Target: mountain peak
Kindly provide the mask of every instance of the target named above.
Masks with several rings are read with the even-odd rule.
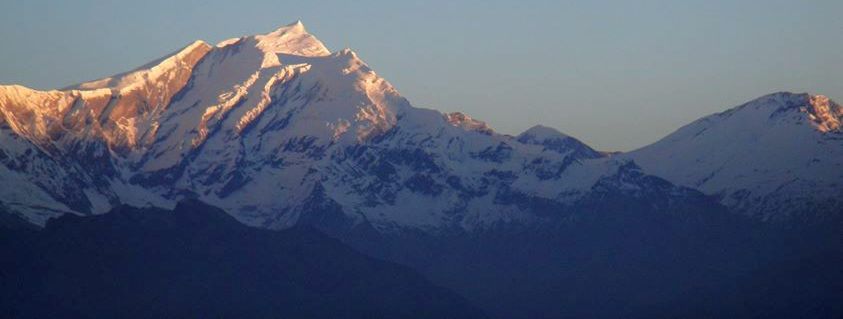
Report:
[[[658,142],[629,153],[629,157],[649,172],[677,184],[694,187],[709,195],[718,196],[723,204],[748,215],[771,220],[791,218],[794,212],[836,213],[843,204],[839,199],[843,149],[839,141],[843,119],[843,108],[824,96],[805,93],[779,92],[766,95],[726,111],[702,118],[679,129]]]
[[[835,130],[840,130],[843,119],[843,107],[831,100],[827,96],[821,95],[815,95],[810,97],[810,103],[811,109],[807,111],[809,119],[813,121],[819,131],[823,132],[827,132]]]
[[[569,136],[551,127],[546,126],[542,125],[535,125],[518,135],[518,139],[530,137],[537,140],[560,139],[568,137]]]
[[[535,125],[514,138],[521,143],[531,145],[540,145],[547,149],[563,154],[573,154],[578,158],[595,158],[604,157],[607,155],[597,151],[573,137],[567,135],[553,128],[541,125]]]
[[[299,20],[293,23],[283,26],[269,33],[262,35],[256,35],[255,38],[258,42],[258,47],[268,53],[282,54],[286,54],[311,57],[318,56],[328,56],[331,52],[316,37],[308,33],[302,22]]]
[[[160,77],[164,77],[175,70],[182,69],[186,70],[191,68],[206,54],[212,49],[211,45],[201,40],[197,40],[170,54],[139,67],[131,71],[96,80],[82,83],[66,87],[64,90],[91,90],[109,88],[121,90],[124,89],[131,89],[148,81],[154,81]]]
[[[306,29],[304,25],[301,20],[296,20],[295,22],[288,24],[282,26],[266,35],[276,34],[279,35],[287,33],[297,33],[301,34],[303,33],[307,33]]]
[[[451,113],[445,114],[446,119],[451,125],[462,128],[469,131],[474,131],[479,132],[483,134],[490,135],[494,132],[485,122],[475,119],[463,113],[459,112],[453,112]]]
[[[840,130],[843,119],[843,107],[823,95],[817,95],[806,93],[778,92],[763,96],[738,107],[731,109],[719,114],[722,117],[731,117],[738,111],[758,110],[758,115],[763,118],[772,120],[787,114],[801,114],[797,118],[807,119],[815,129],[823,133]]]

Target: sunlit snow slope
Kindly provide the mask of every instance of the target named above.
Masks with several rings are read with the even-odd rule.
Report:
[[[447,229],[480,229],[504,225],[541,223],[551,215],[565,215],[582,200],[603,191],[658,199],[669,206],[698,196],[693,188],[722,197],[722,203],[750,212],[766,212],[771,204],[787,212],[790,199],[806,197],[807,205],[826,205],[816,200],[840,195],[840,107],[817,97],[781,95],[765,98],[781,105],[783,111],[741,112],[774,102],[757,103],[700,121],[652,146],[625,156],[609,156],[551,128],[537,126],[515,137],[496,133],[485,123],[460,113],[447,114],[411,106],[389,83],[375,73],[351,50],[330,51],[298,22],[269,33],[227,40],[213,46],[199,40],[172,54],[127,73],[51,91],[38,91],[19,86],[0,86],[0,184],[0,205],[36,224],[63,213],[100,214],[120,204],[171,208],[181,198],[196,198],[222,208],[247,224],[280,229],[304,222],[339,229],[367,225],[382,232],[408,228],[435,231]],[[779,194],[776,201],[756,201],[749,194]],[[712,128],[702,141],[693,136],[706,127]],[[684,186],[675,186],[645,173],[650,172]],[[772,157],[787,157],[768,164]]]

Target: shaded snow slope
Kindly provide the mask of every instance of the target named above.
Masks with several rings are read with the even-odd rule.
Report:
[[[622,163],[609,161],[585,162],[602,156],[572,138],[517,139],[495,133],[487,124],[460,113],[444,114],[430,110],[413,108],[390,84],[375,73],[350,49],[331,53],[298,22],[266,34],[232,39],[213,46],[198,41],[171,55],[130,72],[74,86],[66,90],[42,92],[16,86],[0,87],[0,109],[3,113],[5,179],[31,191],[4,191],[2,200],[35,223],[42,224],[50,217],[67,212],[82,214],[101,213],[120,203],[169,207],[180,198],[197,197],[226,209],[246,223],[282,229],[303,221],[329,219],[346,228],[365,223],[382,230],[410,227],[428,229],[489,227],[502,223],[537,222],[535,202],[569,203],[586,194],[601,176],[613,174]],[[49,205],[53,215],[35,215],[33,207]]]
[[[650,178],[622,179],[630,171],[664,173],[652,164],[660,154],[611,157],[553,129],[537,126],[515,137],[496,133],[485,123],[462,113],[447,114],[411,106],[391,84],[374,72],[351,49],[331,52],[298,22],[269,33],[226,40],[213,46],[200,41],[131,72],[73,86],[66,90],[38,91],[19,86],[0,86],[0,180],[19,187],[0,191],[0,203],[35,223],[44,224],[47,219],[64,213],[89,214],[103,213],[120,204],[170,208],[181,198],[197,198],[227,210],[244,223],[282,229],[304,222],[342,229],[367,225],[384,232],[408,228],[435,231],[446,229],[480,229],[504,225],[543,223],[553,214],[562,214],[612,181],[610,190],[635,194],[660,193],[674,203],[696,196],[687,188],[663,184]],[[806,124],[834,135],[839,129],[839,106],[821,107],[820,100]],[[698,188],[692,176],[675,182]],[[646,163],[640,169],[632,160]]]
[[[840,123],[843,118],[843,107],[823,96],[805,94],[777,93],[768,95],[724,112],[703,118],[683,127],[656,143],[622,156],[636,161],[647,171],[679,184],[697,188],[706,193],[719,196],[722,203],[748,214],[766,219],[786,218],[791,215],[838,213],[843,211],[843,134]]]

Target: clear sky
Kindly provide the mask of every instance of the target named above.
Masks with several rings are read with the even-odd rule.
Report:
[[[415,106],[463,112],[487,122],[500,132],[515,134],[535,124],[549,125],[603,150],[629,150],[651,143],[698,117],[720,111],[765,94],[783,90],[823,94],[843,100],[843,0],[798,0],[552,1],[304,1],[177,1],[173,0],[95,1],[3,0],[0,5],[0,84],[15,83],[41,89],[56,88],[129,70],[164,55],[198,39],[214,42],[237,36],[267,32],[301,18],[308,30],[334,51],[350,46],[375,70],[396,86]]]

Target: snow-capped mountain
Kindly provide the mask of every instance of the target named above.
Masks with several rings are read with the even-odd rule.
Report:
[[[788,171],[789,167],[753,168],[751,158],[742,158],[742,165],[724,169],[714,158],[706,166],[670,157],[669,151],[688,147],[713,157],[726,134],[712,134],[705,144],[660,143],[625,156],[609,156],[551,128],[536,126],[515,137],[497,133],[483,122],[461,113],[446,114],[414,107],[349,49],[331,52],[298,22],[269,33],[227,40],[214,45],[199,40],[172,54],[129,72],[52,91],[39,91],[19,86],[0,86],[0,178],[6,187],[0,189],[0,204],[37,225],[63,213],[101,214],[120,204],[171,208],[181,198],[196,198],[224,209],[246,224],[282,229],[302,222],[343,229],[365,224],[384,232],[404,228],[430,230],[487,228],[510,224],[532,224],[565,215],[595,194],[596,190],[635,194],[663,194],[667,204],[697,198],[690,186],[723,197],[722,187],[746,189],[774,187],[763,178],[733,182],[720,175],[701,183],[714,170],[742,176],[758,170],[784,172],[797,179],[784,193],[805,193],[804,185],[816,185],[828,194],[839,191],[840,168],[832,155],[839,154],[839,106],[829,102],[825,112],[812,109],[804,130],[796,132],[816,139],[809,153],[835,152],[807,165],[807,171]],[[786,142],[766,140],[753,143],[772,152],[791,149],[788,143],[802,145],[804,140],[792,134]],[[754,200],[739,202],[737,189],[722,202],[745,210],[766,209]],[[782,119],[810,113],[797,107],[777,112]],[[758,138],[751,134],[742,143],[729,139],[733,152]],[[657,164],[663,158],[694,168],[677,170],[673,166]],[[644,173],[653,172],[684,186],[663,183]],[[691,152],[682,149],[679,154],[695,162]],[[733,156],[724,155],[716,160],[734,162]],[[831,172],[824,177],[813,177],[821,171]],[[748,125],[754,117],[743,120],[734,121]]]
[[[608,155],[595,150],[575,138],[564,134],[555,129],[541,125],[536,125],[520,134],[516,137],[517,141],[526,144],[537,145],[541,145],[547,150],[556,151],[563,154],[573,154],[576,159],[595,159]]]
[[[170,207],[181,198],[194,197],[225,209],[247,224],[283,229],[299,222],[324,223],[345,227],[367,223],[381,230],[407,227],[425,229],[472,229],[510,223],[531,223],[542,219],[536,210],[568,207],[587,195],[601,179],[618,175],[629,163],[612,159],[567,136],[548,128],[536,127],[516,137],[497,134],[487,124],[460,113],[445,114],[411,106],[390,84],[375,73],[350,49],[332,53],[298,22],[267,34],[232,39],[213,45],[198,41],[175,53],[130,72],[53,91],[38,91],[19,86],[0,86],[1,138],[0,175],[5,185],[17,185],[0,191],[0,200],[9,209],[38,224],[63,213],[102,213],[119,204]],[[622,185],[633,190],[648,185]]]
[[[265,228],[290,229],[291,236],[310,236],[292,226],[309,225],[365,254],[414,268],[436,285],[454,290],[495,318],[580,317],[602,318],[659,317],[839,317],[840,274],[843,164],[843,108],[823,97],[781,92],[694,122],[655,144],[627,154],[600,152],[554,129],[538,125],[516,136],[498,134],[488,124],[461,113],[445,113],[414,107],[351,50],[330,51],[298,22],[266,34],[230,39],[214,45],[199,41],[133,71],[48,92],[17,86],[0,86],[0,242],[41,263],[41,254],[60,253],[56,260],[86,271],[91,263],[135,260],[139,256],[161,263],[159,254],[146,255],[148,230],[166,230],[170,237],[151,236],[164,248],[182,249],[183,235],[234,249],[215,258],[248,266],[269,256],[239,244],[245,237],[203,202],[223,209],[241,222]],[[348,261],[320,250],[340,246],[335,242],[327,246],[309,245],[282,259],[297,262],[300,255],[329,257],[326,264],[346,265]],[[765,220],[786,220],[794,216],[832,219],[800,228],[758,222],[747,216]],[[116,212],[91,218],[61,217],[32,238],[46,238],[41,245],[26,239],[35,227],[63,214],[91,215]],[[133,243],[130,248],[111,248],[114,240],[93,240],[95,234],[113,235]],[[76,231],[51,233],[68,222],[103,226]],[[23,267],[34,281],[55,273],[54,269]],[[367,271],[344,272],[342,267],[330,278],[366,278]],[[166,210],[186,211],[176,203],[194,203],[205,208],[174,216]],[[72,301],[78,286],[74,280],[70,296],[48,289],[51,297]],[[38,301],[17,288],[0,292]],[[110,257],[140,248],[134,259]],[[268,288],[269,297],[288,289],[281,285]],[[230,300],[223,290],[224,302],[243,306],[243,299]],[[195,282],[193,267],[184,271],[187,281]],[[386,289],[361,298],[393,294]],[[159,217],[141,218],[142,212],[157,212]],[[357,300],[340,290],[341,300]],[[207,263],[207,254],[195,257]]]
[[[823,96],[805,94],[778,93],[768,95],[724,112],[705,117],[679,129],[656,143],[622,156],[632,159],[647,171],[677,184],[695,188],[719,198],[721,203],[743,213],[763,219],[781,220],[793,217],[822,217],[843,212],[843,121],[843,107]]]

